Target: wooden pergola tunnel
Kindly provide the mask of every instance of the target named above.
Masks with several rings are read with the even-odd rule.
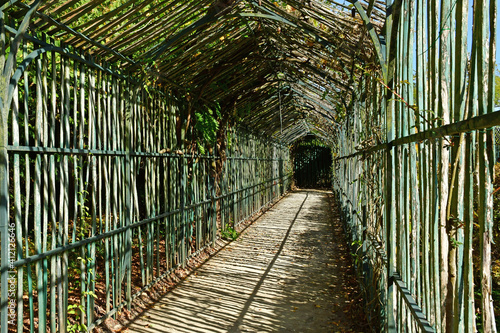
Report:
[[[497,0],[186,0],[5,0],[0,3],[0,242],[1,253],[0,332],[70,332],[91,330],[133,303],[136,297],[215,242],[223,234],[231,234],[238,224],[280,199],[293,187],[293,168],[308,170],[301,175],[314,174],[311,160],[324,153],[327,162],[313,167],[325,182],[302,178],[300,186],[328,186],[334,191],[353,253],[368,316],[382,332],[495,332],[500,321],[500,234],[496,204],[494,127],[500,125],[495,73]],[[305,153],[295,160],[299,147]]]

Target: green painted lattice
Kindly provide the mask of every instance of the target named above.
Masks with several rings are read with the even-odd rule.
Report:
[[[390,331],[456,332],[495,331],[494,303],[492,298],[491,257],[492,244],[494,140],[492,127],[500,125],[500,112],[494,112],[493,97],[496,18],[496,1],[474,1],[474,9],[470,10],[468,1],[387,1],[386,5],[390,10],[380,52],[381,67],[387,66],[387,71],[378,72],[360,66],[366,74],[357,84],[357,96],[351,113],[339,132],[334,144],[336,152],[334,185],[355,251],[360,259],[363,286],[368,296],[369,315],[376,320],[381,315],[380,329]],[[470,15],[473,22],[472,33],[466,26]],[[467,47],[468,35],[472,41],[470,58]]]
[[[10,228],[14,234],[7,242],[2,237],[2,255],[12,255],[2,259],[2,300],[14,300],[14,316],[10,318],[10,308],[2,301],[1,331],[6,333],[7,327],[22,332],[24,327],[41,332],[63,332],[73,329],[91,329],[124,307],[130,308],[132,301],[145,290],[180,266],[184,266],[190,257],[215,243],[221,228],[231,221],[236,225],[284,194],[290,186],[290,171],[287,148],[277,143],[240,130],[232,132],[228,155],[220,174],[221,153],[198,155],[185,148],[185,137],[176,135],[175,118],[183,113],[182,105],[172,98],[168,91],[158,90],[126,77],[114,69],[94,62],[90,57],[83,57],[73,50],[47,47],[20,76],[18,84],[12,85],[12,104],[2,128],[2,228]],[[22,42],[23,56],[28,59],[30,51],[44,44],[40,39]],[[13,251],[5,251],[12,243]]]

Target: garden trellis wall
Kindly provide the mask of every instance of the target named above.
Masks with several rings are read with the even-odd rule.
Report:
[[[495,1],[474,1],[474,9],[469,9],[469,1],[422,1],[404,0],[387,4],[392,10],[386,20],[386,38],[378,46],[382,66],[380,74],[363,67],[365,75],[358,83],[353,111],[339,133],[335,164],[335,188],[365,276],[362,282],[369,297],[370,315],[382,315],[382,329],[392,331],[455,332],[496,331],[492,295],[491,262],[493,205],[492,184],[494,159],[493,126],[500,124],[500,117],[493,107],[496,14]],[[468,36],[472,42],[469,58],[467,46]],[[473,20],[472,32],[468,27],[468,16]]]
[[[291,183],[287,147],[240,130],[228,130],[228,152],[201,156],[183,148],[185,136],[177,137],[175,118],[182,112],[182,106],[170,93],[137,80],[111,66],[63,45],[58,45],[41,34],[38,38],[27,36],[21,44],[21,62],[8,89],[11,102],[2,117],[0,212],[2,257],[1,304],[1,333],[9,328],[21,332],[26,328],[43,332],[65,332],[71,328],[90,329],[132,302],[137,295],[208,246],[213,246],[220,228],[235,225],[285,193]],[[15,32],[7,28],[6,39],[14,38]],[[222,172],[217,173],[218,163],[222,163]]]

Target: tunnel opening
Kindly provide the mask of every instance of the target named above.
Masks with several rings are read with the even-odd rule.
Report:
[[[320,139],[313,135],[308,135],[294,143],[291,149],[291,154],[293,165],[294,185],[299,188],[330,189],[332,184],[331,177],[332,158],[331,149]]]

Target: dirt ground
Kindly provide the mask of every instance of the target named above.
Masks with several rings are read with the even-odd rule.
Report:
[[[106,323],[107,331],[118,332],[369,332],[362,309],[362,299],[351,265],[351,258],[337,214],[332,209],[331,192],[309,190],[293,192],[278,203],[243,232],[238,239],[228,244],[223,244],[220,250],[202,265],[186,274],[178,273],[179,278],[169,280],[170,288],[163,287],[150,297],[157,302],[140,302],[131,313],[122,313],[118,320]],[[163,296],[157,294],[166,289],[172,289]]]

